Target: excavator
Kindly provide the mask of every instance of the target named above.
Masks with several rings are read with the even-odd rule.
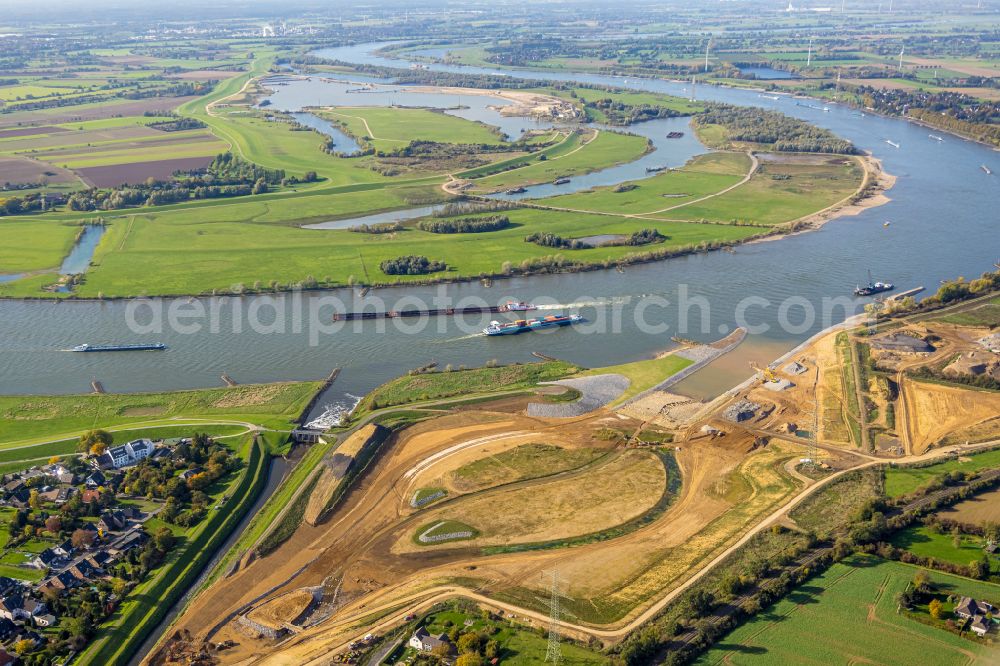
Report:
[[[750,364],[751,369],[760,374],[765,382],[773,382],[777,381],[777,377],[771,368],[767,366],[761,367],[755,362],[751,361]]]

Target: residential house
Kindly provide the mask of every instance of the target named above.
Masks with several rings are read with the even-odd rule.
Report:
[[[111,447],[103,454],[97,457],[96,461],[100,469],[116,469],[134,465],[151,455],[154,447],[152,441],[147,439],[137,439],[117,447]]]
[[[55,625],[58,620],[57,617],[49,613],[34,617],[34,619],[36,626],[43,627],[50,627]],[[1,662],[0,666],[2,666]]]
[[[88,562],[96,569],[103,569],[105,565],[112,561],[111,556],[106,551],[100,550],[88,555],[84,560]]]
[[[61,464],[51,465],[48,472],[61,483],[72,485],[76,483],[76,474]]]
[[[30,566],[37,569],[45,569],[50,568],[58,564],[62,558],[51,548],[46,548],[46,549],[37,554],[35,558],[29,563]]]
[[[10,619],[4,618],[0,618],[0,640],[5,642],[11,638],[17,631],[18,627]]]
[[[199,467],[194,468],[185,470],[179,474],[179,478],[185,482],[194,476],[204,471]]]
[[[26,617],[35,619],[39,616],[46,614],[48,610],[46,604],[42,601],[32,598],[28,598],[23,600],[23,610]]]
[[[68,539],[56,546],[52,547],[52,551],[61,557],[71,557],[74,551],[71,540]]]
[[[48,489],[40,493],[39,497],[44,500],[53,503],[57,505],[61,505],[68,501],[75,492],[75,488],[69,487],[58,487],[56,488]]]
[[[988,603],[963,596],[955,607],[954,612],[957,616],[967,619],[972,619],[979,615],[985,615],[993,612],[993,606]]]
[[[96,569],[85,559],[78,562],[67,569],[67,571],[80,581],[88,581],[98,573]]]
[[[85,504],[89,504],[100,500],[100,491],[96,489],[85,489],[81,494],[81,501]]]
[[[109,510],[102,513],[97,523],[97,528],[103,532],[119,531],[128,525],[128,520],[122,511],[118,510]]]
[[[112,546],[108,550],[110,555],[115,556],[120,556],[134,549],[142,547],[148,539],[146,533],[140,528],[129,533],[120,539]]]
[[[101,471],[95,471],[86,478],[84,482],[87,488],[93,490],[106,485],[107,479]]]
[[[6,666],[15,664],[19,661],[19,657],[15,654],[12,654],[4,648],[0,647],[0,666]]]
[[[409,646],[417,650],[424,652],[429,652],[434,651],[444,646],[449,654],[453,653],[455,649],[454,645],[446,634],[443,633],[437,636],[431,635],[423,625],[413,633],[408,642]]]
[[[21,589],[21,583],[11,578],[4,576],[0,576],[0,596],[6,596]]]
[[[51,589],[56,591],[61,594],[65,590],[77,587],[81,584],[78,579],[68,572],[64,571],[57,575],[53,576],[46,580],[39,586],[39,590],[43,591],[47,589]]]
[[[29,506],[30,496],[30,491],[26,486],[22,486],[8,497],[8,503],[17,508],[26,508]]]
[[[10,620],[16,620],[28,617],[23,605],[24,599],[20,594],[13,594],[0,599],[0,617]]]

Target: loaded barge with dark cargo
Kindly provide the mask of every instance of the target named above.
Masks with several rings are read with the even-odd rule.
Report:
[[[144,344],[103,345],[91,345],[86,343],[74,347],[69,351],[78,352],[102,352],[125,351],[157,351],[164,350],[168,347],[162,343]]]
[[[389,318],[402,318],[428,316],[444,316],[474,314],[495,314],[499,313],[531,311],[537,309],[536,305],[520,301],[509,301],[497,306],[473,306],[454,308],[420,309],[416,308],[401,310],[379,311],[368,311],[337,313],[333,314],[333,321],[367,320]]]

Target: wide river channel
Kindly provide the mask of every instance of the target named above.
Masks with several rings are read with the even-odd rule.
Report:
[[[743,322],[756,327],[741,348],[682,382],[676,389],[699,398],[716,393],[749,375],[748,360],[769,361],[815,332],[862,308],[866,300],[849,298],[852,290],[872,270],[876,279],[892,280],[900,290],[923,285],[933,291],[942,279],[979,275],[1000,258],[1000,176],[986,175],[981,164],[1000,174],[1000,158],[989,148],[942,133],[943,142],[929,138],[927,129],[903,120],[861,114],[850,108],[782,97],[774,101],[753,91],[698,85],[697,98],[778,109],[834,131],[882,160],[885,170],[898,178],[887,205],[833,221],[819,230],[773,241],[629,268],[495,281],[490,288],[474,282],[438,287],[374,290],[363,299],[349,289],[298,296],[159,301],[139,306],[123,302],[0,302],[0,392],[8,394],[50,394],[86,392],[95,378],[109,391],[124,392],[220,386],[220,374],[227,373],[240,383],[322,378],[335,366],[344,370],[319,407],[346,401],[393,377],[426,363],[478,365],[495,358],[502,362],[534,360],[532,351],[594,367],[646,358],[673,345],[672,335],[711,341]],[[414,305],[402,298],[483,299],[493,305],[508,297],[552,306],[548,311],[579,312],[589,320],[586,326],[507,338],[486,338],[474,334],[489,317],[441,318],[425,322],[363,322],[328,331],[331,309]],[[657,150],[634,165],[575,179],[564,191],[644,176],[644,165],[678,165],[702,149],[687,135],[674,147],[656,139]],[[510,76],[611,85],[689,96],[686,84],[581,73],[504,70]],[[342,100],[333,84],[316,80],[280,86],[272,100],[276,108],[291,109]],[[83,342],[163,342],[170,348],[163,352],[96,354],[61,351]],[[409,63],[377,56],[381,43],[321,50],[317,54],[350,62],[406,67]],[[173,330],[165,324],[170,307],[179,312],[205,311],[208,315],[183,321],[204,323],[195,333]],[[455,113],[489,122],[498,115],[467,96]],[[629,130],[657,137],[666,126],[685,128],[675,120]],[[535,121],[507,118],[502,130],[511,135]],[[497,70],[429,64],[432,69],[496,74]],[[405,106],[423,103],[401,92],[392,101]],[[128,327],[129,316],[152,331],[138,333]],[[163,312],[164,327],[157,331],[153,311]],[[285,325],[269,325],[283,306]],[[304,312],[297,327],[293,315],[296,308]],[[310,309],[318,308],[314,325],[310,323]],[[536,188],[532,197],[548,193]]]

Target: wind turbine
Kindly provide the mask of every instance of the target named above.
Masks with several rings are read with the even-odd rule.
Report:
[[[807,67],[811,67],[811,58],[814,36],[810,36],[807,59]]]
[[[901,47],[901,52],[900,50],[899,58],[898,71],[902,71],[903,58],[905,50],[905,45]]]
[[[704,69],[707,73],[709,70],[709,52],[711,41],[710,37],[706,44]]]

